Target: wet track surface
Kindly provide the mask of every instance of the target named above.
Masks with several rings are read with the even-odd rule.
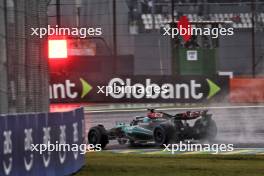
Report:
[[[218,130],[216,141],[213,143],[223,144],[234,144],[234,148],[264,148],[264,107],[256,108],[249,107],[251,108],[217,109],[210,109],[209,113],[213,114],[213,118],[216,122]],[[89,128],[98,124],[103,124],[107,130],[108,129],[114,127],[116,122],[124,122],[128,123],[136,116],[145,116],[146,112],[141,111],[135,112],[99,112],[87,113],[85,114],[86,132],[88,132]],[[112,150],[113,149],[127,149],[132,148],[128,145],[120,145],[115,141],[111,141],[106,149]],[[167,110],[166,113],[173,114],[183,112],[186,110]],[[143,146],[138,146],[138,148],[147,148],[152,149],[156,147],[152,144],[148,144]],[[189,121],[191,125],[195,121]]]

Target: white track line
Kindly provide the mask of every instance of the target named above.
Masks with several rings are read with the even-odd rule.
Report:
[[[251,147],[247,148],[246,147],[242,148],[234,148],[235,151],[236,149],[239,150],[264,150],[264,148],[263,147],[259,148],[249,148]]]
[[[179,108],[175,107],[167,108],[156,108],[156,110],[188,110],[205,109],[234,109],[251,108],[264,108],[264,105],[257,105],[255,106],[219,106],[205,107],[207,106],[201,107],[193,107]],[[85,110],[85,113],[98,113],[115,112],[137,112],[146,111],[146,110],[148,107],[144,108],[134,109],[112,109],[106,110],[108,109],[102,110],[94,110],[88,111],[90,110]]]

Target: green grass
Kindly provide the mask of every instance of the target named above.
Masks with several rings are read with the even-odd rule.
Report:
[[[102,152],[97,152],[93,153],[86,154],[86,165],[75,176],[87,176],[85,175],[94,176],[264,176],[264,156],[262,155],[189,155],[158,155],[136,154],[118,154]]]

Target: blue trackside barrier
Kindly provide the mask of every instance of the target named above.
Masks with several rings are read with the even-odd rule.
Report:
[[[84,117],[83,108],[78,108],[78,109],[68,112],[45,113],[29,114],[5,115],[0,115],[0,176],[58,176],[69,175],[78,171],[84,164],[84,155],[80,154],[80,150],[75,147],[78,146],[84,145]],[[38,151],[32,149],[32,144],[49,144],[67,144],[72,149],[65,151],[61,150],[45,151],[42,154]]]

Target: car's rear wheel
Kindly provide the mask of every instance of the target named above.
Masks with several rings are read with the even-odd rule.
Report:
[[[108,137],[107,132],[103,126],[99,125],[94,127],[93,127],[89,130],[88,135],[88,140],[89,144],[91,144],[95,145],[100,144],[102,149],[104,149],[105,148],[109,141],[108,142]]]
[[[217,128],[216,124],[214,120],[210,120],[209,123],[208,128],[207,126],[206,138],[211,141],[215,139],[217,135]]]
[[[203,140],[207,140],[211,141],[215,139],[217,135],[217,127],[215,121],[213,119],[209,119],[204,121],[201,119],[200,119],[196,121],[194,127],[196,138]]]

